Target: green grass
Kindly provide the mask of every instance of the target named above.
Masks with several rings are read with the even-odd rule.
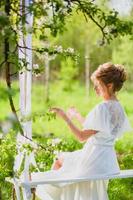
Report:
[[[76,82],[72,87],[71,91],[67,91],[63,90],[63,84],[59,81],[54,81],[50,86],[50,99],[49,103],[45,103],[45,89],[44,85],[37,84],[33,84],[32,93],[32,113],[45,113],[48,109],[50,107],[59,107],[65,110],[65,111],[71,106],[75,106],[80,113],[84,116],[86,116],[89,111],[98,103],[103,100],[98,97],[97,98],[93,90],[91,88],[89,98],[86,97],[85,92],[85,88],[83,84]],[[47,119],[43,118],[36,117],[36,119],[33,123],[33,135],[36,134],[42,135],[48,133],[56,133],[54,134],[60,137],[73,137],[71,132],[63,120],[59,118],[53,119],[49,121]],[[123,90],[119,95],[118,97],[121,103],[125,109],[130,121],[132,125],[133,123],[133,93],[129,92]],[[0,120],[3,120],[6,116],[10,115],[11,111],[7,97],[7,96],[4,92],[3,96],[4,96],[0,101],[0,109],[1,107],[0,116]],[[17,111],[19,108],[19,87],[18,82],[14,82],[13,85],[13,90],[16,92],[13,92],[14,96],[13,97]],[[2,81],[1,80],[0,89],[2,92],[6,87]],[[74,122],[80,127],[80,123],[79,125],[77,121]],[[2,97],[2,93],[1,91],[1,95]],[[18,113],[19,115],[19,110]]]
[[[45,101],[45,89],[44,85],[38,84],[33,84],[32,91],[32,113],[44,113],[51,107],[60,107],[66,111],[70,106],[75,106],[80,113],[85,117],[91,109],[98,103],[103,100],[97,97],[92,89],[90,90],[90,94],[88,98],[86,97],[84,84],[80,83],[76,82],[76,83],[72,85],[71,90],[64,90],[63,85],[61,81],[54,81],[50,86],[50,100],[47,104]],[[36,119],[33,123],[33,135],[46,135],[49,133],[54,133],[58,137],[65,139],[74,138],[74,137],[70,130],[62,119],[58,117],[49,121],[44,117],[36,117]],[[123,89],[119,94],[118,98],[125,109],[129,119],[133,127],[133,94],[129,91]],[[6,92],[4,92],[6,88],[5,84],[1,81],[0,87],[1,95],[3,91],[3,98],[1,98],[0,104],[1,112],[0,116],[0,120],[2,120],[11,113],[10,108]],[[133,147],[133,133],[126,133],[123,137],[116,142],[116,147],[119,152],[120,153],[126,150],[127,151]],[[19,86],[18,82],[13,82],[13,88],[15,92],[12,93],[14,94],[13,98],[17,109],[19,108]],[[81,125],[75,120],[76,125],[81,129]],[[18,113],[19,115],[19,110]]]
[[[50,100],[47,104],[45,101],[45,89],[43,85],[39,84],[33,84],[32,93],[32,113],[44,113],[51,107],[60,107],[66,111],[70,106],[75,106],[80,113],[85,117],[91,109],[98,103],[103,100],[96,97],[93,90],[91,88],[89,98],[86,97],[85,92],[85,88],[83,84],[76,82],[71,88],[71,90],[63,90],[63,84],[58,81],[54,81],[50,86]],[[74,142],[70,139],[75,139],[75,138],[66,124],[63,120],[59,118],[53,119],[49,121],[44,117],[37,117],[35,121],[33,121],[33,135],[40,135],[45,137],[48,133],[54,133],[56,137],[63,138],[64,141],[68,141],[69,146],[67,149],[75,150],[78,146],[80,149],[81,145],[77,143],[79,142]],[[116,141],[115,146],[121,170],[122,169],[129,169],[133,168],[133,133],[125,133],[123,137]],[[132,190],[132,179],[127,179],[125,180],[111,180],[109,184],[109,190],[108,188],[109,196],[109,200],[131,200],[133,195]],[[123,89],[120,93],[118,97],[121,103],[125,109],[132,126],[133,126],[133,96],[132,92]],[[0,85],[0,97],[1,95],[0,104],[0,121],[3,121],[9,114],[10,116],[11,111],[7,97],[6,88],[5,84],[1,80]],[[13,82],[13,98],[16,108],[19,109],[19,87],[18,82]],[[81,125],[75,120],[76,125],[81,128]],[[41,139],[41,144],[45,140]],[[20,114],[19,110],[17,114]]]

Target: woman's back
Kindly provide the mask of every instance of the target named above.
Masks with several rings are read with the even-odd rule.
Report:
[[[95,106],[93,110],[88,114],[84,123],[83,124],[83,130],[91,129],[99,131],[94,135],[92,136],[94,143],[101,144],[113,145],[115,139],[121,137],[125,131],[131,131],[132,129],[129,122],[126,114],[123,107],[121,105],[119,101],[115,100],[110,100],[97,104],[99,105]],[[89,137],[88,141],[90,139]]]

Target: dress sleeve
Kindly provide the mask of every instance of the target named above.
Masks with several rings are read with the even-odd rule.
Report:
[[[87,116],[83,124],[81,125],[83,125],[83,129],[81,130],[97,130],[99,132],[103,132],[110,133],[111,129],[110,124],[109,114],[107,109],[106,108],[103,104],[98,104]]]
[[[125,118],[122,126],[120,130],[117,135],[117,138],[121,138],[125,132],[133,132],[133,128],[130,123],[126,113],[125,114]]]

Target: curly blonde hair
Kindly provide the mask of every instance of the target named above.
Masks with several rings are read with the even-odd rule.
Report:
[[[99,65],[99,66],[95,72],[94,71],[92,75],[91,76],[91,80],[94,81],[95,79],[100,80],[106,85],[110,83],[113,83],[113,91],[116,92],[114,91],[119,91],[122,87],[124,82],[125,82],[127,78],[127,74],[125,70],[123,65],[118,64],[114,64],[110,62],[107,63],[103,63],[105,64]]]

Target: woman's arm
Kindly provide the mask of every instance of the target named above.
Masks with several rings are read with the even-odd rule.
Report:
[[[76,118],[82,125],[84,123],[85,119],[82,115],[81,117],[81,114],[79,112],[76,114]]]
[[[70,107],[66,113],[67,115],[70,119],[75,118],[82,124],[83,124],[83,123],[85,120],[86,119],[82,116],[81,115],[76,109],[75,107]]]
[[[96,130],[81,130],[77,127],[75,126],[71,120],[62,109],[58,108],[52,108],[51,111],[53,111],[59,115],[59,116],[63,118],[71,130],[78,140],[82,142],[87,140],[88,138],[94,134],[98,133],[97,132]]]
[[[94,134],[95,134],[99,131],[93,130],[81,130],[75,126],[71,120],[66,116],[64,116],[64,119],[71,130],[77,138],[79,141],[84,142],[85,141]]]

